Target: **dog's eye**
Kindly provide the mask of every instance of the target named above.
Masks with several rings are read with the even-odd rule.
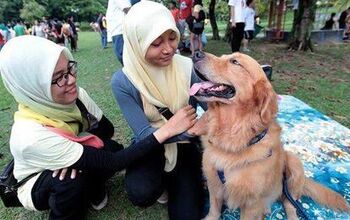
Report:
[[[240,65],[240,64],[237,60],[232,58],[232,59],[229,60],[229,62],[236,65]]]

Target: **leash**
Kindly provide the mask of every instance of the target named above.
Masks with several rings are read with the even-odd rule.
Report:
[[[284,171],[283,176],[283,193],[292,205],[296,208],[297,212],[303,219],[308,220],[310,220],[309,219],[306,214],[303,210],[303,209],[297,201],[293,199],[289,192],[288,187],[286,174]]]

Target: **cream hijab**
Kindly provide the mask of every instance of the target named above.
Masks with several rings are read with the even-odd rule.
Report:
[[[42,38],[27,35],[11,39],[3,48],[0,54],[0,70],[3,82],[7,89],[19,104],[19,111],[15,113],[15,120],[25,118],[35,120],[42,124],[64,129],[72,133],[77,134],[77,129],[82,122],[81,114],[78,108],[75,104],[67,105],[63,105],[53,102],[51,94],[51,85],[52,75],[60,55],[62,53],[70,60],[74,60],[69,50],[50,41]]]
[[[174,113],[184,106],[188,104],[192,67],[192,61],[188,58],[175,54],[170,65],[165,67],[158,67],[150,65],[145,59],[146,52],[152,42],[167,30],[174,30],[177,34],[177,39],[180,40],[180,35],[171,12],[161,4],[150,1],[141,1],[133,6],[125,17],[123,32],[124,45],[123,56],[124,66],[123,71],[127,77],[140,92],[143,103],[144,111],[153,127],[159,127],[165,123],[166,119],[159,114],[154,106],[167,107]],[[176,143],[166,145],[165,150],[166,163],[165,170],[170,171],[176,166],[177,150]]]

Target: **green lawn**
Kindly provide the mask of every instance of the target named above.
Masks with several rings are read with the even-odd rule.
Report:
[[[273,65],[273,84],[278,94],[290,94],[300,99],[346,126],[350,128],[350,44],[334,44],[326,46],[316,46],[316,53],[288,52],[284,44],[274,44],[260,40],[254,40],[251,46],[252,50],[249,54],[263,64],[267,63]],[[110,80],[113,72],[120,67],[111,48],[103,50],[100,46],[99,34],[90,32],[82,32],[79,39],[79,52],[74,54],[79,66],[78,81],[79,85],[84,87],[113,123],[116,130],[115,139],[126,145],[130,142],[131,133],[116,104],[110,88]],[[101,211],[89,211],[89,219],[160,219],[167,219],[166,208],[158,204],[148,209],[141,209],[133,207],[127,199],[124,191],[122,174],[115,176],[109,183],[109,202],[107,207]],[[9,153],[8,142],[11,125],[13,121],[12,116],[16,109],[17,105],[4,88],[0,82],[0,151],[3,155],[0,159],[0,168],[9,160]],[[8,220],[17,219],[47,219],[47,213],[43,213],[27,211],[21,208],[5,209],[0,201],[0,219]],[[206,50],[217,55],[231,52],[228,44],[221,41],[209,41]]]

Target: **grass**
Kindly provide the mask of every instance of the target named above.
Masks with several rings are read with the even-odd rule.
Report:
[[[344,125],[350,128],[350,44],[335,44],[316,47],[316,53],[305,52],[287,52],[285,44],[275,44],[259,40],[254,40],[251,45],[252,50],[249,54],[263,64],[271,64],[273,68],[273,84],[276,91],[280,94],[289,94],[298,98]],[[80,51],[74,54],[79,66],[78,84],[85,88],[115,126],[116,133],[114,138],[120,142],[126,145],[130,142],[131,132],[121,114],[110,89],[110,80],[112,75],[120,66],[111,48],[103,50],[100,46],[98,33],[84,32],[80,34],[79,45]],[[138,219],[142,220],[167,219],[167,212],[165,207],[157,204],[147,209],[136,208],[129,202],[124,191],[122,174],[114,176],[108,183],[108,188],[110,196],[108,206],[100,212],[89,210],[88,219]],[[13,114],[18,106],[0,82],[0,151],[3,155],[0,159],[0,167],[6,164],[10,157],[8,142],[11,126],[13,122]],[[47,219],[47,212],[33,212],[20,208],[5,209],[0,201],[0,215],[2,220],[23,219]],[[206,50],[217,55],[230,53],[230,48],[228,44],[222,41],[209,41]]]

